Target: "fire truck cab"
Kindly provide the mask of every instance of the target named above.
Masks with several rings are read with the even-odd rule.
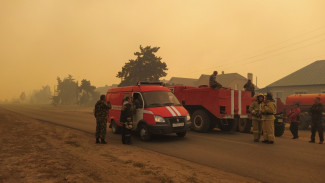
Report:
[[[141,140],[146,141],[150,139],[152,134],[163,134],[176,133],[180,137],[184,137],[191,124],[189,113],[187,111],[180,103],[173,93],[166,87],[162,86],[162,82],[151,83],[153,82],[140,82],[135,86],[120,87],[109,89],[106,95],[106,101],[110,101],[112,107],[109,111],[108,121],[113,133],[118,133],[121,127],[120,118],[123,100],[127,97],[132,97],[137,110],[133,116],[133,130],[139,133]]]

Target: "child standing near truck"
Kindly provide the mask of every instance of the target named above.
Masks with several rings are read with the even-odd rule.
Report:
[[[291,111],[287,116],[290,121],[290,130],[293,136],[293,139],[297,139],[299,137],[298,134],[299,118],[301,111],[299,105],[299,103],[296,103],[292,109],[291,110]]]

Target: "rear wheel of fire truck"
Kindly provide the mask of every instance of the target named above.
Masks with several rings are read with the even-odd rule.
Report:
[[[282,122],[277,122],[277,119],[275,119],[274,124],[274,135],[277,137],[279,137],[283,135],[285,130],[285,124]]]
[[[148,127],[146,124],[142,123],[143,124],[140,124],[139,132],[140,138],[142,141],[149,141],[151,138],[151,136],[149,132]]]
[[[111,125],[112,133],[115,134],[121,133],[120,132],[120,127],[113,121],[112,120]]]
[[[253,122],[249,119],[239,119],[238,127],[239,131],[240,132],[245,133],[249,133],[251,129],[252,123]]]
[[[185,137],[187,132],[185,130],[184,132],[180,132],[176,133],[178,137]]]
[[[201,110],[198,110],[193,113],[191,118],[192,122],[192,128],[194,131],[201,132],[207,132],[210,126],[210,119],[208,115],[205,111]]]

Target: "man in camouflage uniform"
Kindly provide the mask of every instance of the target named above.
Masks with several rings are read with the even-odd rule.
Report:
[[[315,98],[315,102],[312,106],[309,112],[311,115],[312,120],[311,127],[311,133],[312,131],[310,143],[315,143],[315,139],[316,131],[318,131],[318,133],[320,140],[319,144],[323,144],[324,138],[323,134],[322,117],[323,107],[321,103],[320,102],[320,98],[318,97]]]
[[[106,144],[105,137],[106,136],[107,120],[108,110],[111,109],[111,106],[109,101],[108,100],[106,105],[105,100],[105,95],[101,95],[100,98],[100,100],[95,104],[94,115],[96,119],[96,135],[95,133],[96,138],[96,142],[97,144],[101,143],[102,144]],[[101,141],[98,140],[101,139]]]
[[[261,134],[262,134],[262,115],[261,111],[262,109],[262,105],[264,105],[264,95],[262,94],[258,94],[257,99],[250,104],[249,110],[252,115],[252,120],[253,132],[254,142],[259,142]]]
[[[276,113],[276,107],[271,93],[267,93],[266,98],[266,100],[263,106],[262,107],[262,113],[263,133],[264,141],[262,141],[263,143],[272,144],[273,144],[275,139],[274,132],[274,122],[275,118],[274,114]]]

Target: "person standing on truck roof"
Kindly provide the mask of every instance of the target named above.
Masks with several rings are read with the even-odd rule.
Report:
[[[291,110],[291,111],[287,116],[290,121],[290,130],[293,136],[293,139],[297,139],[299,137],[298,134],[299,118],[301,111],[299,105],[299,103],[295,103],[297,104],[294,104],[294,106]]]
[[[251,93],[252,98],[255,94],[255,88],[253,84],[249,78],[247,82],[244,86],[245,91],[250,91]]]
[[[262,107],[264,100],[264,95],[260,93],[259,93],[256,98],[256,100],[252,102],[249,108],[249,110],[252,115],[252,120],[253,132],[254,142],[259,142],[261,134],[262,134],[262,112],[261,114]]]
[[[276,107],[271,93],[267,93],[266,98],[264,105],[262,105],[262,111],[263,135],[264,140],[261,142],[269,144],[273,144],[275,139],[274,132],[274,121],[275,117],[274,115],[276,112]]]
[[[216,77],[218,73],[219,72],[215,71],[213,73],[209,78],[209,86],[214,89],[217,89],[222,88],[222,85],[216,81]]]
[[[316,131],[318,131],[319,136],[320,140],[319,144],[323,144],[324,138],[323,134],[322,117],[323,107],[321,103],[320,104],[320,99],[321,98],[317,97],[315,98],[315,102],[310,109],[309,113],[310,113],[312,121],[311,126],[311,140],[308,142],[313,143],[315,143],[315,139]]]
[[[101,95],[100,98],[100,99],[95,105],[94,111],[94,115],[96,119],[96,135],[95,133],[96,138],[96,142],[97,144],[102,143],[100,144],[105,144],[107,143],[105,140],[107,124],[107,120],[108,110],[111,109],[111,105],[109,101],[108,100],[106,105],[105,100],[105,95]],[[98,140],[101,139],[101,141]]]
[[[122,127],[122,143],[125,144],[131,144],[131,139],[133,124],[133,120],[132,118],[135,111],[135,107],[133,103],[132,102],[132,98],[130,97],[126,97],[123,101],[123,105],[122,107],[120,121],[123,126]]]

